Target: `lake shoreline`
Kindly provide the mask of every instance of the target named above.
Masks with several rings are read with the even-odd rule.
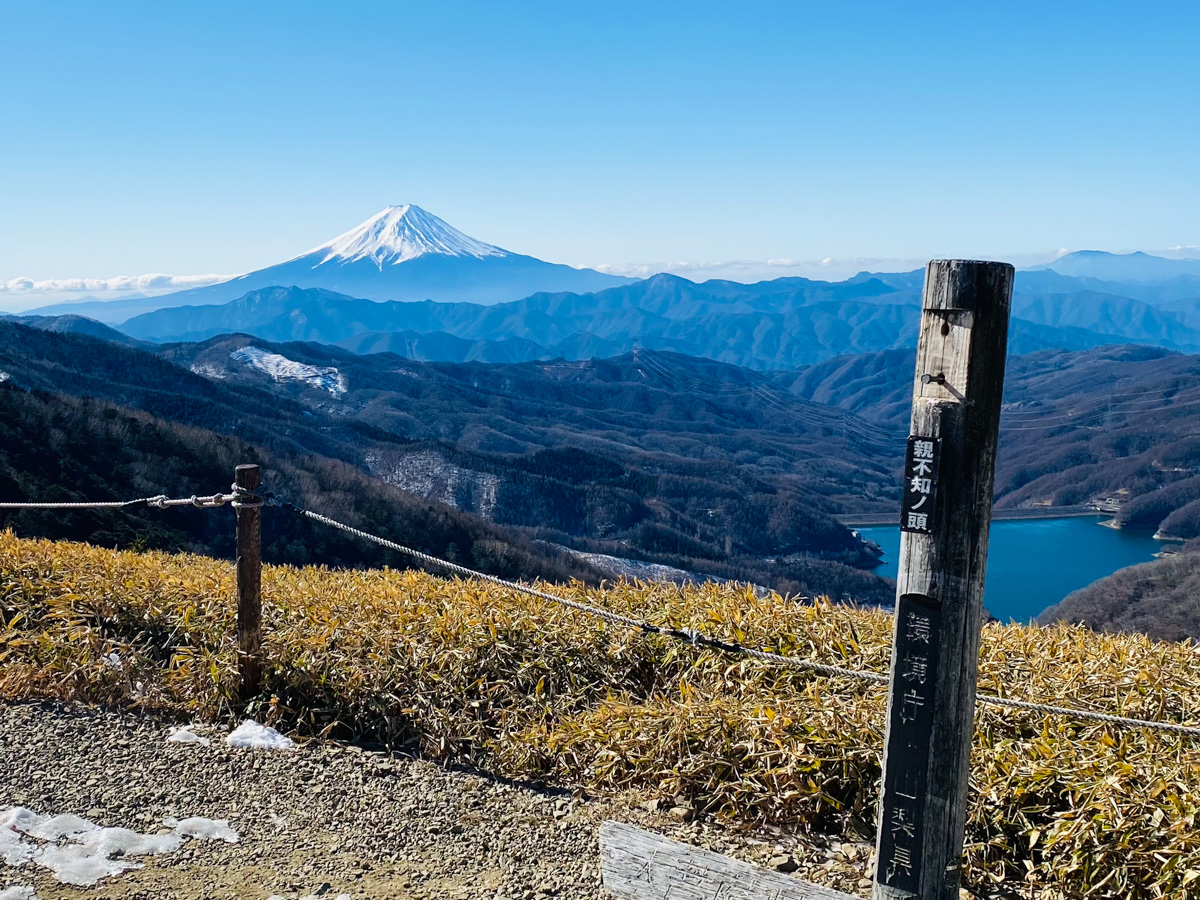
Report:
[[[1104,517],[1112,514],[1090,507],[1073,506],[1069,507],[1048,507],[993,510],[992,521],[1034,520],[1080,517]],[[840,523],[849,527],[875,527],[899,524],[899,510],[886,514],[844,514],[834,516]]]
[[[1011,518],[993,521],[989,537],[986,580],[983,601],[985,608],[1000,621],[1029,622],[1076,590],[1125,567],[1151,561],[1162,546],[1148,530],[1096,527],[1112,520],[1111,516],[1092,509],[1089,514]],[[902,535],[896,522],[881,526],[863,526],[858,530],[862,537],[877,544],[882,551],[880,565],[873,570],[876,575],[897,578]]]

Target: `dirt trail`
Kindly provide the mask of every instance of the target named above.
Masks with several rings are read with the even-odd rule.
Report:
[[[79,706],[0,704],[0,809],[21,805],[41,814],[76,813],[102,826],[120,826],[151,834],[161,831],[164,818],[198,816],[228,820],[241,837],[237,844],[190,839],[176,852],[140,860],[146,865],[81,889],[63,884],[36,866],[5,867],[0,856],[0,887],[32,884],[41,900],[89,898],[237,898],[241,900],[349,896],[354,900],[415,900],[419,898],[476,898],[524,900],[607,897],[599,886],[597,834],[600,822],[609,817],[656,829],[675,838],[762,864],[794,855],[798,876],[864,894],[868,847],[861,843],[800,843],[788,835],[727,828],[642,809],[633,797],[602,801],[579,800],[564,792],[505,782],[488,776],[329,742],[309,742],[293,753],[228,749],[221,741],[224,731],[197,729],[212,739],[211,747],[166,742],[170,723],[143,715],[98,711]]]

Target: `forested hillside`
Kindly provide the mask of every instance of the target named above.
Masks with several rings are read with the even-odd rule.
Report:
[[[799,401],[774,388],[763,375],[707,360],[678,358],[687,369],[671,373],[656,354],[634,354],[610,360],[510,365],[419,363],[389,355],[363,356],[313,344],[260,345],[285,362],[257,364],[244,358],[245,337],[163,347],[162,355],[229,385],[255,386],[301,402],[317,413],[347,418],[417,443],[394,442],[369,452],[366,467],[383,479],[577,549],[652,561],[717,575],[788,586],[823,584],[836,595],[883,600],[891,589],[853,569],[871,564],[876,555],[833,517],[844,509],[885,507],[895,502],[898,476],[876,460],[885,438],[846,413]],[[336,371],[340,386],[335,391],[271,368],[290,365],[297,371]]]
[[[1176,641],[1200,638],[1200,542],[1192,541],[1181,552],[1138,565],[1125,568],[1070,594],[1060,603],[1047,609],[1037,620],[1042,624],[1062,621],[1074,624],[1084,624],[1099,631],[1140,632],[1159,640]]]
[[[311,346],[252,347],[246,338],[165,347],[162,358],[78,335],[54,334],[0,322],[0,368],[19,386],[101,398],[181,424],[237,437],[282,458],[299,462],[311,454],[348,463],[373,485],[383,480],[429,500],[442,501],[493,521],[515,541],[538,540],[811,594],[817,592],[875,602],[890,597],[889,584],[864,571],[874,553],[832,517],[857,492],[887,503],[895,491],[893,474],[870,461],[847,436],[854,418],[775,394],[749,405],[715,381],[712,398],[639,383],[636,363],[585,365],[573,376],[557,368],[432,367],[384,357],[366,361],[347,352]],[[795,417],[776,422],[777,404],[791,404]],[[724,379],[743,379],[748,373],[720,366]],[[293,368],[265,371],[282,358]]]
[[[351,524],[388,533],[414,547],[507,577],[598,580],[598,572],[565,554],[528,543],[478,519],[439,504],[423,502],[340,462],[307,454],[281,456],[231,436],[173,423],[99,400],[36,392],[0,383],[0,496],[6,501],[64,502],[131,499],[165,493],[171,496],[207,495],[228,490],[234,466],[245,462],[262,465],[265,483],[286,493],[294,501]],[[204,511],[188,507],[161,510],[134,506],[116,510],[0,510],[0,529],[10,527],[20,536],[89,541],[102,546],[191,551],[230,558],[234,551],[234,521],[228,508]],[[270,510],[263,518],[263,558],[278,563],[409,567],[411,560],[281,510]]]
[[[0,319],[7,319],[11,322],[58,333],[78,333],[125,345],[146,347],[148,343],[137,340],[98,321],[78,314],[65,314],[61,315],[42,315],[0,316]]]
[[[999,508],[1076,505],[1108,497],[1122,504],[1116,518],[1120,525],[1155,530],[1185,538],[1200,536],[1200,378],[1200,357],[1150,347],[1114,346],[1080,352],[1048,351],[1009,358],[996,473],[996,501]],[[907,426],[914,360],[911,352],[896,351],[830,361],[776,378],[777,383],[803,398],[844,407],[882,428],[898,430]]]

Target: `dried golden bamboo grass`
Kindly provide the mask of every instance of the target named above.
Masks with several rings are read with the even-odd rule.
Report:
[[[877,791],[885,693],[883,687],[730,657],[619,629],[546,602],[480,582],[443,580],[418,572],[265,568],[266,683],[273,700],[263,714],[301,732],[419,745],[425,753],[471,760],[514,776],[550,777],[606,789],[686,796],[713,815],[836,830],[849,817],[871,820]],[[1200,883],[1200,841],[1195,822],[1200,793],[1200,746],[1196,739],[980,707],[974,748],[965,876],[971,882],[1039,885],[1044,896],[1195,897]],[[230,564],[199,557],[120,553],[78,545],[22,540],[0,533],[0,698],[44,697],[142,705],[216,718],[226,713],[235,694],[233,573]],[[1190,644],[1173,645],[1070,627],[1033,628],[991,625],[984,632],[979,688],[1013,697],[1106,710],[1142,718],[1187,721],[1200,706],[1200,652]],[[856,668],[887,670],[891,619],[881,612],[821,604],[806,607],[736,587],[622,584],[598,591],[578,585],[555,589],[613,610],[770,649]]]

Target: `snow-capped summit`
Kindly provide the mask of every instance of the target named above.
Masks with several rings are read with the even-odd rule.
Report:
[[[299,256],[216,284],[162,296],[74,306],[65,312],[85,313],[107,323],[121,323],[126,333],[158,336],[177,333],[179,316],[165,314],[172,308],[226,304],[267,288],[318,288],[356,298],[380,301],[462,301],[488,304],[521,299],[538,292],[593,292],[635,280],[548,262],[497,247],[464,234],[435,215],[413,204],[387,207],[354,228]],[[229,331],[239,330],[241,312],[231,309],[222,326]]]
[[[334,261],[348,262],[369,259],[381,268],[388,264],[398,264],[430,254],[455,257],[500,257],[509,255],[507,251],[465,235],[438,217],[414,204],[387,207],[358,226],[298,257],[319,257],[318,265]]]

